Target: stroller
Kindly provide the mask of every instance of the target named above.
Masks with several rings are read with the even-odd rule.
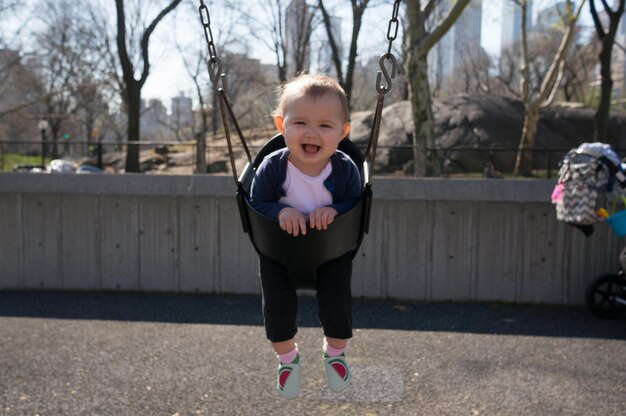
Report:
[[[626,197],[623,192],[626,187],[626,165],[622,164],[617,155],[609,145],[601,143],[584,143],[578,147],[570,150],[560,163],[558,182],[552,194],[552,201],[556,206],[557,219],[579,229],[587,236],[593,234],[593,226],[596,222],[603,221],[608,223],[617,237],[626,236],[626,210],[616,211],[617,201],[621,200],[626,207]],[[616,273],[603,274],[594,279],[587,287],[585,297],[586,304],[594,315],[603,318],[616,318],[626,315],[626,246],[619,255],[620,270]],[[608,196],[614,196],[608,213]]]

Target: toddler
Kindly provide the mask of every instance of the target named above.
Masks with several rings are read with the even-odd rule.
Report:
[[[357,167],[347,155],[337,149],[339,142],[347,136],[350,129],[346,94],[336,80],[327,76],[303,74],[283,85],[273,122],[284,138],[286,147],[269,154],[257,168],[251,189],[251,203],[259,211],[278,220],[281,229],[296,238],[307,233],[307,229],[326,230],[336,217],[356,205],[362,194],[361,178]],[[324,331],[323,354],[328,385],[331,390],[338,392],[348,387],[351,377],[345,354],[348,339],[352,338],[351,253],[347,253],[322,265],[316,271],[316,290],[320,319]],[[300,387],[300,358],[296,341],[297,296],[289,281],[286,270],[280,265],[260,254],[260,272],[263,300],[263,314],[266,333],[279,360],[277,388],[282,397],[293,398],[298,394]]]

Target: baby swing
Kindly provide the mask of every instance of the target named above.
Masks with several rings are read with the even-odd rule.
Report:
[[[328,261],[350,252],[354,258],[365,234],[369,232],[369,223],[372,194],[370,179],[376,151],[385,94],[391,90],[391,79],[395,77],[397,64],[391,49],[398,32],[398,14],[401,0],[395,0],[387,34],[389,43],[387,52],[382,55],[379,61],[380,70],[377,74],[377,84],[378,98],[365,157],[355,144],[347,138],[341,141],[338,148],[349,156],[359,169],[363,183],[363,191],[359,202],[350,210],[336,217],[327,230],[308,229],[306,234],[295,237],[280,229],[277,219],[265,216],[252,207],[249,200],[251,183],[256,169],[268,154],[285,146],[284,139],[280,134],[275,136],[265,144],[253,160],[226,94],[225,73],[222,73],[222,63],[218,58],[210,26],[210,17],[208,9],[203,0],[200,0],[199,12],[209,52],[208,66],[210,79],[218,96],[233,177],[237,187],[236,198],[244,232],[247,233],[256,251],[263,254],[283,266],[288,272],[293,289],[315,289],[315,274],[318,267]],[[248,160],[242,174],[238,177],[230,135],[227,113],[238,135]],[[390,61],[391,74],[386,70],[385,61]],[[385,84],[381,79],[383,75],[385,79]]]

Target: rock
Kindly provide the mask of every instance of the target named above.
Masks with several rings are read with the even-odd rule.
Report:
[[[207,172],[210,173],[223,173],[228,172],[229,165],[229,161],[225,160],[220,160],[218,161],[214,161],[208,164],[207,168]]]
[[[166,157],[154,153],[150,151],[151,152],[145,151],[147,152],[141,152],[139,161],[140,167],[140,171],[143,172],[154,170],[160,165],[166,164]]]
[[[170,153],[167,157],[167,166],[190,166],[194,165],[195,161],[195,154],[191,152],[181,152],[177,153]]]
[[[434,100],[433,111],[435,118],[435,147],[439,150],[436,155],[444,172],[482,172],[487,162],[491,160],[499,171],[510,171],[513,167],[523,127],[524,108],[521,101],[505,97],[489,95],[468,95],[462,94],[443,100]],[[567,150],[592,139],[594,110],[569,105],[551,107],[541,110],[535,145],[535,149],[566,149],[551,153],[550,167],[555,168],[561,155]],[[406,170],[412,163],[412,152],[410,148],[412,139],[412,123],[410,101],[400,101],[384,108],[379,137],[379,150],[376,157],[376,171],[390,172]],[[374,112],[361,112],[352,114],[352,129],[350,137],[357,144],[367,146]],[[609,128],[609,137],[621,138],[620,147],[626,144],[626,117],[612,116]],[[541,168],[547,166],[546,152],[537,152],[534,161],[536,167]],[[396,149],[388,149],[392,145]]]

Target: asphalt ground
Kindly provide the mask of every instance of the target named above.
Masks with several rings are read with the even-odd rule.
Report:
[[[97,292],[0,291],[0,415],[179,415],[551,415],[626,415],[626,320],[600,320],[583,308],[477,303],[414,303],[394,301],[354,300],[355,337],[350,344],[348,355],[354,382],[346,391],[335,395],[326,388],[321,353],[322,334],[317,321],[315,300],[307,297],[300,298],[298,343],[301,351],[303,387],[299,397],[290,401],[280,398],[275,391],[276,360],[265,337],[260,315],[261,301],[258,296],[195,295]]]

